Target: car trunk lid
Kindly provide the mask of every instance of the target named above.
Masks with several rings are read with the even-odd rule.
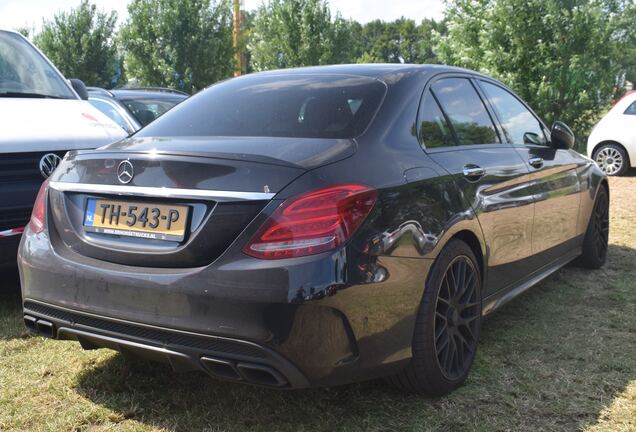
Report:
[[[60,165],[51,178],[49,200],[49,225],[53,246],[61,250],[70,250],[88,257],[120,264],[149,267],[195,267],[210,264],[229,246],[280,190],[309,169],[345,156],[353,150],[352,145],[340,140],[271,140],[258,144],[256,139],[213,139],[214,145],[205,147],[203,139],[169,140],[150,139],[136,140],[128,145],[115,145],[93,151],[71,152]],[[87,211],[96,202],[116,203],[123,212],[132,202],[138,207],[148,204],[148,208],[187,208],[184,236],[136,237],[122,231],[96,232],[87,228]],[[122,178],[122,165],[128,167],[130,177]]]
[[[249,161],[285,166],[291,166],[307,170],[340,160],[352,155],[355,151],[354,140],[344,139],[267,137],[182,137],[138,138],[132,137],[98,149],[113,152],[147,153],[157,154],[186,155],[213,158]]]

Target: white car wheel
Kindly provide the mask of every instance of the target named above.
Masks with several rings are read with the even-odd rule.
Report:
[[[627,170],[628,164],[628,157],[625,151],[620,147],[613,144],[603,146],[597,150],[594,156],[594,159],[601,169],[609,176],[615,176],[622,175]]]

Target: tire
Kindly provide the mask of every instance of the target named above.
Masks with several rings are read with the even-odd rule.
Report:
[[[577,264],[584,268],[591,269],[597,269],[603,266],[607,260],[609,225],[609,197],[605,187],[601,186],[598,191],[594,206],[586,232],[583,244],[581,256],[577,259]]]
[[[593,156],[594,161],[597,163],[603,172],[609,176],[620,176],[626,173],[630,166],[629,156],[622,146],[615,144],[605,144],[596,149]]]
[[[390,384],[405,392],[437,396],[445,395],[462,385],[467,377],[475,356],[481,323],[481,289],[482,281],[478,263],[470,247],[461,240],[453,239],[443,249],[432,267],[418,311],[412,343],[412,359],[405,369],[386,379]],[[464,292],[456,290],[453,297],[452,284],[463,286]],[[460,349],[453,354],[453,348],[459,346]]]

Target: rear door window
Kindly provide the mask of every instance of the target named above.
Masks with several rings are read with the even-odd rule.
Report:
[[[431,93],[427,91],[421,105],[419,115],[419,134],[420,142],[427,148],[435,148],[446,147],[455,145],[455,142],[447,122],[437,102]]]
[[[501,143],[492,120],[479,95],[469,80],[464,78],[444,78],[433,84],[432,91],[438,100],[443,110],[448,118],[453,129],[459,145],[490,144]]]
[[[386,86],[383,82],[367,77],[336,75],[292,75],[256,74],[226,81],[213,86],[192,97],[185,103],[179,105],[141,131],[137,136],[223,136],[329,138],[353,138],[361,134],[367,127],[380,106],[386,91]]]
[[[543,128],[535,116],[514,96],[509,92],[501,87],[487,82],[482,81],[480,84],[490,103],[499,118],[506,137],[509,142],[515,144],[523,144],[546,145],[547,141],[543,132]]]

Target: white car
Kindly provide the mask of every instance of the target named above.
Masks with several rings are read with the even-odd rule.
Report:
[[[23,227],[29,220],[33,203],[43,179],[53,171],[66,152],[70,150],[95,148],[120,140],[128,135],[125,131],[80,96],[87,97],[85,86],[78,80],[67,81],[46,57],[24,37],[15,32],[0,30],[0,266],[16,262],[17,247]]]
[[[588,156],[595,160],[599,166],[606,174],[611,176],[624,174],[630,168],[636,168],[636,93],[631,93],[621,99],[594,128],[588,140],[587,150]]]

